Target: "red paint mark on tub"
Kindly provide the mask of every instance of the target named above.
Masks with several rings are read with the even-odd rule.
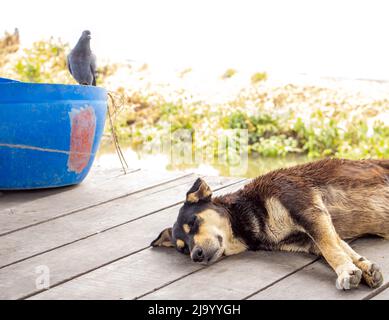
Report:
[[[89,106],[81,109],[73,109],[69,114],[71,122],[70,152],[68,160],[68,170],[73,171],[80,174],[88,164],[90,159],[95,134],[96,120],[94,109]]]

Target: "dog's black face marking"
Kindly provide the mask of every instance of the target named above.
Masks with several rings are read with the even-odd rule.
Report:
[[[212,201],[212,192],[208,185],[202,180],[198,179],[187,193],[184,205],[180,208],[177,220],[170,232],[162,232],[158,238],[152,242],[152,246],[170,246],[175,247],[177,251],[183,254],[190,254],[192,261],[199,262],[205,264],[213,262],[222,256],[225,250],[226,243],[224,239],[230,238],[229,233],[230,228],[225,208],[216,204]],[[169,242],[160,238],[165,234],[170,234]]]
[[[195,232],[198,228],[198,220],[194,210],[187,210],[185,204],[180,210],[177,220],[173,227],[172,232],[172,241],[176,248],[178,252],[185,254],[189,254],[193,246],[193,237]]]
[[[176,222],[173,227],[172,232],[172,241],[176,248],[178,252],[185,254],[189,254],[192,250],[195,245],[194,237],[199,231],[202,220],[198,215],[199,213],[204,212],[207,208],[212,207],[212,204],[202,201],[194,204],[186,202],[180,209],[178,217]]]

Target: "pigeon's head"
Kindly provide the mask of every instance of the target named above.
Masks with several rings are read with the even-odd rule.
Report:
[[[82,37],[84,39],[91,39],[91,32],[89,30],[85,30],[84,32],[83,30]]]

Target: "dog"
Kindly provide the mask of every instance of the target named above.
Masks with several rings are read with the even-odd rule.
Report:
[[[186,200],[180,209],[177,220],[172,228],[165,228],[151,244],[152,247],[162,246],[175,248],[181,253],[189,255],[194,262],[210,264],[222,257],[240,253],[247,250],[279,250],[310,253],[323,256],[337,274],[336,288],[346,290],[357,287],[362,279],[371,288],[379,287],[383,282],[383,277],[378,266],[353,250],[345,240],[359,237],[370,234],[389,239],[389,160],[364,160],[326,159],[277,170],[256,178],[236,192],[212,198],[212,191],[205,181],[199,178],[186,194]]]

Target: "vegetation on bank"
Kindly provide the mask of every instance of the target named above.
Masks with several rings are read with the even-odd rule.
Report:
[[[151,141],[157,141],[180,129],[188,129],[193,139],[195,148],[212,150],[216,156],[219,151],[220,137],[224,129],[247,129],[249,137],[249,153],[269,157],[283,157],[290,154],[303,154],[313,158],[332,156],[352,158],[389,158],[389,94],[385,97],[364,96],[340,88],[291,84],[283,85],[273,85],[265,72],[259,72],[252,75],[247,84],[234,98],[222,103],[213,103],[200,98],[194,98],[184,90],[173,89],[167,94],[150,85],[136,90],[123,83],[121,88],[115,90],[117,95],[125,100],[120,114],[115,118],[115,125],[120,138],[134,148],[143,148]],[[7,34],[7,39],[0,39],[0,76],[7,76],[24,81],[41,82],[74,83],[66,68],[65,58],[69,49],[69,45],[54,39],[34,43],[31,48],[16,52],[19,44],[11,41],[11,35]],[[114,76],[118,66],[102,65],[99,70],[99,83],[103,86],[109,86],[109,80]],[[236,70],[229,68],[221,78],[226,79],[235,76]],[[180,78],[189,75],[192,70],[188,68],[181,73]],[[149,73],[148,68],[140,69],[130,72]],[[7,50],[7,42],[14,47]]]
[[[132,106],[131,110],[121,115],[116,123],[117,129],[123,139],[129,139],[134,147],[142,146],[159,137],[164,137],[179,129],[187,129],[193,132],[194,145],[198,148],[213,146],[214,151],[218,149],[217,143],[222,129],[247,129],[249,137],[249,153],[269,157],[281,157],[291,154],[305,154],[312,158],[331,156],[352,158],[389,157],[389,126],[384,123],[382,115],[389,116],[389,100],[385,99],[369,101],[359,100],[353,95],[339,92],[333,89],[293,85],[288,85],[270,88],[264,85],[252,86],[241,91],[236,99],[220,105],[210,105],[203,101],[189,101],[184,97],[175,97],[175,101],[168,101],[157,93],[145,94],[136,93],[128,97],[127,104]]]
[[[14,33],[11,33],[5,32],[4,36],[0,39],[0,68],[4,68],[9,62],[9,57],[13,54],[19,50],[20,42],[18,29],[14,29]]]

